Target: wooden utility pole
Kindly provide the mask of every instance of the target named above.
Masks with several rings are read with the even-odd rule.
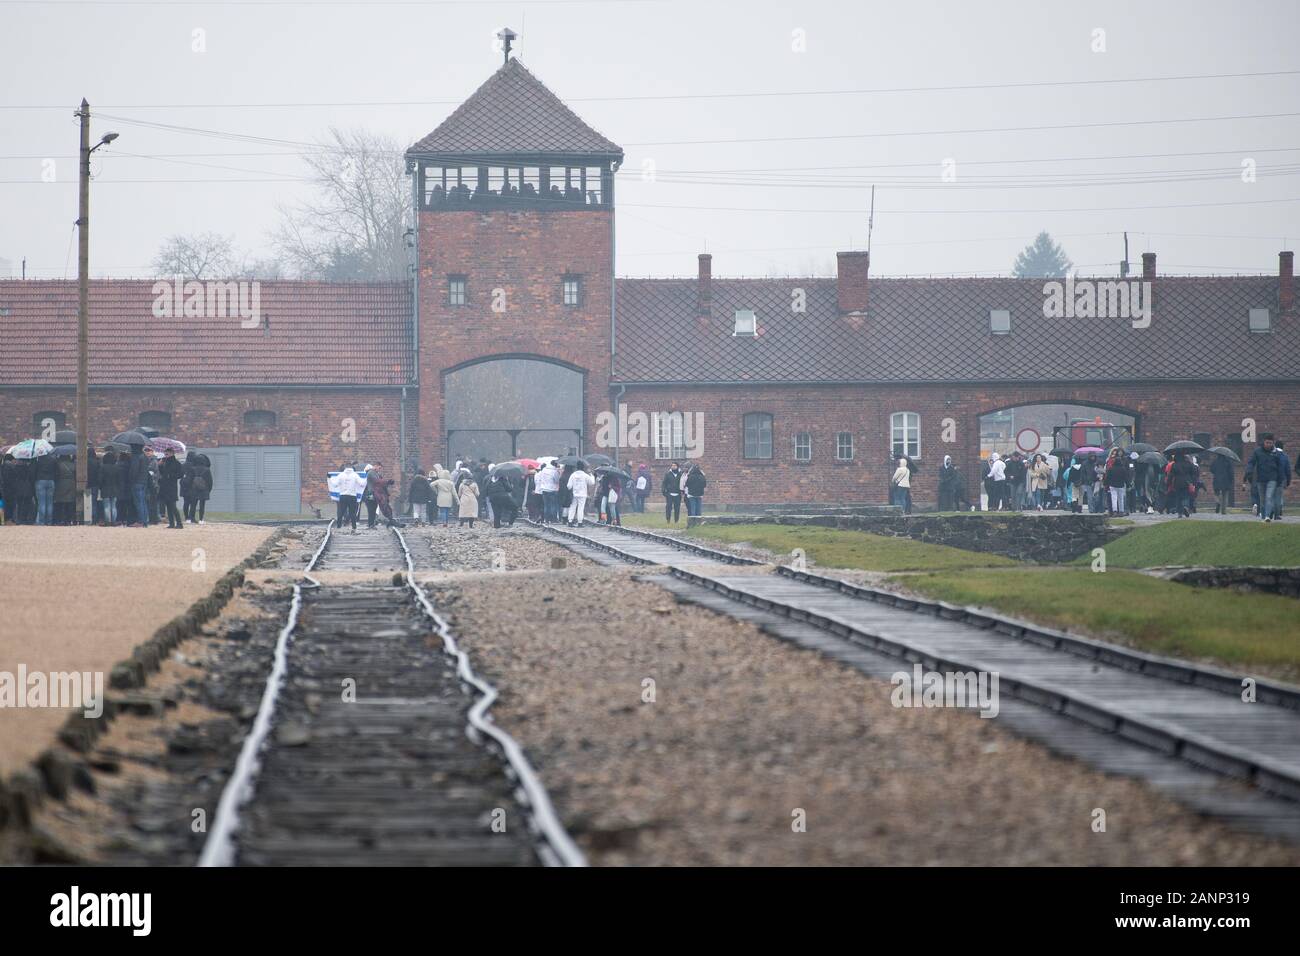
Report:
[[[89,441],[88,414],[88,267],[90,148],[90,118],[88,102],[83,98],[79,111],[80,125],[80,151],[79,216],[78,220],[79,256],[78,372],[76,402],[76,508],[77,524],[83,524],[89,520],[88,457],[87,447]]]

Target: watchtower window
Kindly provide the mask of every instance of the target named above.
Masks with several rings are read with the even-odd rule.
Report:
[[[603,207],[610,203],[612,178],[609,170],[603,166],[512,165],[503,162],[496,164],[443,166],[435,164],[424,164],[420,168],[424,208],[469,208],[485,205],[563,204],[567,206]]]
[[[562,301],[565,306],[576,307],[580,305],[582,288],[581,277],[576,275],[567,275],[562,278]]]

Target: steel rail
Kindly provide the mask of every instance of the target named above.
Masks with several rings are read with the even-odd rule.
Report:
[[[272,669],[267,681],[252,728],[244,740],[233,772],[222,791],[212,825],[197,863],[201,867],[218,867],[233,866],[236,857],[235,836],[239,828],[241,810],[254,796],[256,780],[262,765],[261,754],[268,736],[287,669],[288,648],[301,611],[303,586],[295,582],[288,618],[278,635],[274,650]],[[330,519],[321,543],[306,566],[303,575],[312,587],[319,587],[319,582],[310,575],[332,537],[334,519]]]
[[[426,591],[417,581],[413,559],[404,537],[398,528],[392,527],[393,531],[401,545],[407,567],[406,582],[426,616],[433,622],[446,654],[456,659],[458,675],[464,682],[478,692],[479,696],[469,710],[470,726],[497,743],[524,791],[535,829],[544,845],[538,849],[543,861],[548,866],[584,867],[588,864],[584,855],[563,827],[546,791],[519,744],[507,733],[496,725],[488,712],[498,696],[497,689],[474,674],[467,655],[457,644],[449,624],[436,610]]]
[[[670,575],[713,591],[729,599],[811,625],[860,646],[934,670],[967,671],[1000,671],[1000,684],[1018,698],[1164,754],[1229,777],[1246,780],[1260,789],[1291,800],[1300,800],[1300,770],[1245,747],[1228,745],[1161,720],[1138,716],[1052,682],[1010,677],[998,669],[974,660],[954,660],[913,639],[905,640],[865,629],[841,618],[738,589],[712,577],[680,567],[669,566]],[[566,529],[546,528],[551,532],[598,548],[633,563],[648,564],[656,563],[612,545]]]

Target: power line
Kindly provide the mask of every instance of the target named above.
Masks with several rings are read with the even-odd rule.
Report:
[[[1092,86],[1211,80],[1247,79],[1299,75],[1300,69],[1253,72],[1065,80],[1021,81],[1016,82],[927,86],[804,90],[780,90],[663,94],[636,94],[607,96],[565,97],[566,102],[578,103],[675,101],[864,95],[882,95]],[[372,101],[310,101],[284,102],[108,104],[101,108],[118,109],[262,109],[352,108],[458,106],[461,100],[376,100]],[[65,105],[0,104],[0,109],[33,110],[65,109]]]

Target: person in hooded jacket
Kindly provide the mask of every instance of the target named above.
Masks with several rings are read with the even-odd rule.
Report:
[[[338,526],[341,531],[343,524],[349,524],[353,535],[357,534],[357,524],[359,513],[359,502],[363,489],[363,481],[356,471],[353,464],[349,462],[338,474],[336,482],[340,503],[343,507],[343,516]]]
[[[75,505],[77,486],[76,477],[77,465],[75,456],[61,456],[56,459],[57,473],[54,500],[54,523],[60,525],[72,525],[75,520]]]
[[[115,526],[118,522],[118,499],[123,496],[125,481],[125,466],[120,462],[118,452],[107,451],[100,464],[99,473],[101,508],[101,522],[103,526]]]
[[[1051,482],[1051,467],[1042,453],[1035,454],[1029,469],[1029,485],[1035,509],[1039,511],[1044,511],[1047,503],[1047,497]]]
[[[479,513],[479,487],[471,473],[467,475],[457,488],[459,525],[464,526],[467,522],[472,530]]]
[[[472,477],[462,476],[459,486],[454,482],[445,470],[439,469],[431,486],[431,490],[439,518],[444,526],[449,526],[451,510],[453,506],[458,504],[459,492],[467,484],[474,485],[474,508],[476,517],[478,508],[477,495],[477,486],[473,481]]]
[[[162,461],[159,465],[159,488],[158,497],[164,508],[167,516],[169,529],[182,529],[184,525],[180,511],[177,506],[179,498],[179,483],[184,475],[184,466],[177,460],[174,449],[167,447]]]
[[[688,512],[688,516],[702,516],[702,499],[707,483],[707,479],[702,470],[697,463],[693,463],[688,471],[685,483],[686,500]]]
[[[1130,482],[1130,470],[1129,461],[1121,448],[1115,448],[1109,453],[1104,472],[1104,481],[1109,497],[1108,514],[1122,516],[1128,514],[1126,507],[1126,498],[1127,488]]]
[[[1197,479],[1197,468],[1188,456],[1182,453],[1175,453],[1172,460],[1165,468],[1166,513],[1174,513],[1182,517],[1189,517],[1194,486]]]

